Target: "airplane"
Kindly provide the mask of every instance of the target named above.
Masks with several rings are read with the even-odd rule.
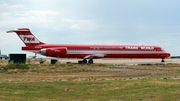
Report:
[[[163,50],[160,46],[142,45],[101,45],[93,44],[89,45],[79,44],[49,44],[39,41],[31,32],[29,28],[19,28],[15,29],[7,31],[7,33],[10,33],[15,32],[24,43],[26,45],[22,47],[23,52],[24,51],[27,51],[46,56],[50,57],[63,58],[79,58],[83,60],[79,60],[78,63],[82,63],[85,64],[87,63],[92,64],[94,63],[93,59],[102,58],[158,58],[162,59],[161,62],[165,62],[164,59],[170,56],[170,53]]]
[[[5,54],[1,54],[1,49],[0,51],[0,59],[4,59],[2,58],[7,59],[8,59],[8,56]]]

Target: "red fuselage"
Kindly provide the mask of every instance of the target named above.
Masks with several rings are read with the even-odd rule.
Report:
[[[60,44],[41,44],[39,45],[22,47],[22,50],[27,51],[36,52],[34,53],[39,53],[39,54],[51,57],[68,58],[84,58],[90,55],[95,57],[93,58],[162,58],[162,59],[166,58],[170,56],[170,53],[164,51],[161,47],[157,46],[153,46],[135,45],[78,45]]]

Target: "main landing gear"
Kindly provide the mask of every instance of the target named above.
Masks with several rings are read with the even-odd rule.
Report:
[[[88,64],[86,63],[90,64],[93,64],[93,59],[89,59],[89,61],[88,61],[85,59],[81,60],[79,60],[78,63],[81,64]]]

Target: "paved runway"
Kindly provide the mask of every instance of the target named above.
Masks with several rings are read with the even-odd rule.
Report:
[[[94,63],[99,63],[114,64],[150,64],[148,63],[153,64],[154,62],[154,64],[158,63],[162,63],[161,60],[162,59],[93,59]],[[73,63],[77,63],[79,61],[77,60],[82,60],[80,59],[58,59],[59,62],[64,63],[69,62]],[[163,63],[180,63],[180,59],[165,59],[165,62]]]

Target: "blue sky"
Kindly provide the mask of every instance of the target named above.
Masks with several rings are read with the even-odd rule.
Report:
[[[21,47],[24,46],[23,42],[19,39],[15,33],[6,34],[6,31],[12,29],[22,27],[26,27],[30,28],[31,32],[40,40],[47,43],[62,43],[77,44],[115,44],[152,45],[156,45],[160,46],[173,55],[180,55],[180,14],[179,12],[180,8],[179,3],[180,5],[180,0],[0,0],[0,40],[1,40],[0,47],[1,51],[6,54],[13,53],[27,53],[28,55],[32,55],[32,53],[21,51]]]

